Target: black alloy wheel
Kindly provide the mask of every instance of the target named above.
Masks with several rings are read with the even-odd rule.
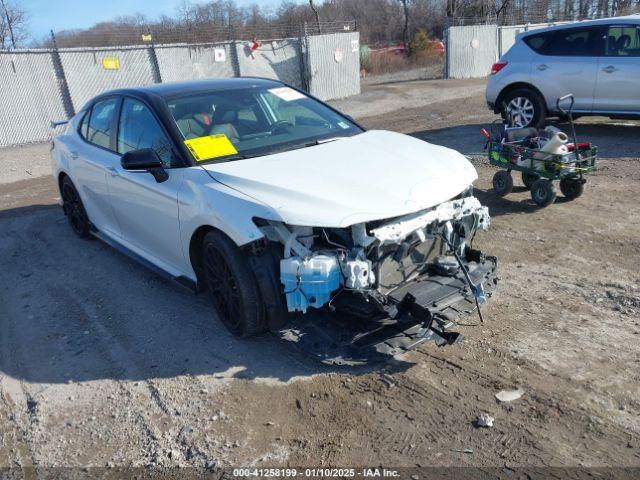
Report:
[[[61,189],[61,193],[63,204],[63,210],[68,219],[70,225],[74,232],[81,238],[90,238],[90,222],[87,215],[79,195],[75,187],[69,178],[65,177],[62,182]]]
[[[244,253],[225,235],[218,231],[210,231],[204,238],[202,248],[201,265],[205,283],[212,297],[216,311],[226,328],[233,334],[240,337],[246,337],[260,333],[266,330],[264,305],[258,289],[254,274],[250,268]]]

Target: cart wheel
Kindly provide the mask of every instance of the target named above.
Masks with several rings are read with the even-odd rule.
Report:
[[[541,207],[545,207],[553,203],[556,197],[556,194],[554,189],[553,184],[550,180],[544,179],[537,179],[533,184],[531,188],[531,195],[533,200],[537,205]]]
[[[513,187],[513,179],[510,173],[506,171],[500,170],[494,175],[493,180],[493,186],[495,193],[500,196],[504,196],[508,194],[512,191]]]
[[[521,176],[523,184],[528,188],[526,189],[531,189],[532,186],[534,182],[540,178],[537,174],[530,173],[526,172],[522,172]]]
[[[583,194],[584,190],[584,181],[577,178],[563,178],[560,182],[560,189],[562,193],[567,199],[571,200],[575,199],[579,197]]]

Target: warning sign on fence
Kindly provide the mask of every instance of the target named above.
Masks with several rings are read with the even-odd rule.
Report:
[[[120,62],[118,57],[103,57],[102,60],[102,65],[103,69],[108,70],[119,70],[120,68]]]

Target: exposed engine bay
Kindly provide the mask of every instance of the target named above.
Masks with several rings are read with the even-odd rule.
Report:
[[[436,330],[432,328],[436,308],[443,297],[472,298],[478,308],[485,300],[485,283],[496,267],[495,257],[487,257],[481,252],[472,248],[473,238],[478,230],[486,230],[491,223],[487,207],[482,206],[470,188],[456,198],[425,210],[401,217],[357,224],[347,228],[332,228],[292,226],[272,221],[262,221],[260,228],[269,241],[279,243],[283,253],[279,263],[281,285],[285,296],[287,311],[307,313],[312,310],[322,309],[345,314],[362,319],[382,318],[393,319],[408,317],[439,334],[449,344],[456,339],[447,338],[443,328]]]

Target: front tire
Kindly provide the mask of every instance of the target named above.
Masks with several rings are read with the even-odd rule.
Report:
[[[534,127],[539,128],[543,126],[547,114],[546,107],[544,100],[538,93],[530,89],[524,88],[520,88],[507,93],[502,99],[500,103],[505,103],[509,111],[513,112],[514,116],[514,122],[516,127]],[[505,120],[508,117],[501,104],[502,115]]]
[[[201,256],[204,280],[214,302],[215,309],[226,328],[234,335],[240,337],[248,337],[265,331],[265,311],[255,278],[243,253],[230,239],[220,232],[216,231],[211,231],[204,237]]]
[[[72,181],[68,176],[64,176],[61,183],[61,195],[63,203],[63,209],[64,213],[67,218],[72,229],[80,238],[86,239],[90,238],[91,223],[89,219],[80,197]]]

